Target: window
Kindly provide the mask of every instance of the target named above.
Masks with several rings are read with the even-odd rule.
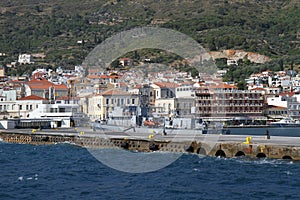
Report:
[[[57,113],[58,109],[56,108],[50,108],[50,113]]]
[[[132,102],[133,106],[135,103],[135,99],[133,97]]]
[[[106,105],[110,104],[109,103],[109,99],[106,99]]]

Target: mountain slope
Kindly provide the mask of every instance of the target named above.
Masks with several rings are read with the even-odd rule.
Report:
[[[141,0],[137,2],[126,0],[105,1],[93,0],[82,1],[76,0],[72,1],[46,0],[25,0],[21,2],[16,0],[1,0],[0,5],[0,52],[6,53],[8,57],[0,59],[3,65],[16,58],[19,53],[28,52],[43,52],[47,55],[44,61],[55,65],[68,66],[81,63],[83,59],[94,47],[112,34],[138,26],[157,26],[175,29],[192,37],[209,50],[236,49],[260,53],[271,57],[275,59],[280,58],[287,64],[291,63],[300,64],[299,40],[300,36],[300,2],[296,0],[283,1],[279,0],[258,1],[254,0],[230,0],[226,1],[216,0],[176,0],[172,1],[164,0],[157,1],[149,0]],[[76,44],[78,40],[85,40],[84,46]]]

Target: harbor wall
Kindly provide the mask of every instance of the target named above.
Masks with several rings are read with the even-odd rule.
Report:
[[[300,160],[300,146],[284,145],[277,144],[275,145],[268,145],[256,143],[252,143],[246,144],[242,142],[217,142],[212,148],[204,142],[198,141],[188,142],[184,141],[180,142],[172,142],[165,140],[143,139],[117,138],[110,138],[92,137],[81,135],[65,135],[26,133],[27,134],[17,133],[4,133],[0,133],[0,137],[4,142],[13,143],[25,144],[42,145],[62,143],[69,143],[80,146],[90,148],[118,148],[135,151],[144,152],[158,151],[190,153],[199,154],[205,156],[217,156],[230,158],[232,157],[245,156],[255,158],[265,158],[263,157],[278,159],[283,159]]]

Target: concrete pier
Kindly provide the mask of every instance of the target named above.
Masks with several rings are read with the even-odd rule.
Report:
[[[266,139],[265,136],[251,136],[229,135],[216,135],[212,134],[202,135],[203,134],[195,135],[187,133],[186,134],[176,135],[169,134],[165,136],[161,135],[135,134],[134,135],[121,132],[95,132],[89,129],[84,129],[78,130],[74,129],[48,130],[19,130],[17,129],[13,130],[0,132],[0,137],[4,142],[39,145],[61,143],[67,142],[84,147],[91,148],[120,148],[135,151],[145,152],[156,151],[179,152],[186,152],[211,156],[231,157],[244,156],[261,158],[265,157],[277,159],[283,159],[300,160],[300,138],[296,137],[285,137],[273,136],[269,139]]]

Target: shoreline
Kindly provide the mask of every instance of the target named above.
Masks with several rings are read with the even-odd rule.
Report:
[[[228,135],[206,134],[199,134],[197,135],[189,133],[181,134],[169,134],[165,136],[158,134],[151,137],[149,134],[141,133],[128,134],[123,132],[94,132],[86,128],[79,130],[60,130],[56,129],[52,130],[20,130],[0,131],[0,137],[4,142],[24,144],[43,145],[69,142],[82,147],[91,148],[116,148],[128,150],[136,152],[150,152],[154,151],[183,153],[185,152],[204,155],[205,156],[212,156],[229,157],[246,156],[254,158],[264,158],[283,159],[300,160],[300,138],[291,137],[273,136],[269,139],[262,135]]]

